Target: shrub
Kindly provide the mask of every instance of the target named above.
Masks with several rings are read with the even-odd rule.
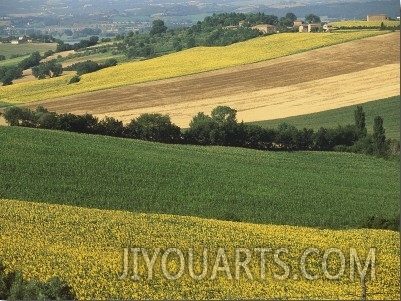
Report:
[[[80,76],[78,75],[76,75],[70,79],[69,84],[77,83],[80,82]]]
[[[4,265],[0,259],[0,299],[3,300],[69,300],[77,299],[72,287],[58,277],[51,278],[45,282],[42,282],[35,279],[28,280],[24,280],[22,270],[12,271],[6,273]]]

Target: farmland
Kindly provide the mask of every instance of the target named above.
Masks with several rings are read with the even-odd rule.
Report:
[[[173,122],[182,127],[187,127],[193,116],[202,111],[208,114],[216,105],[228,105],[238,110],[238,118],[246,122],[281,118],[318,112],[362,103],[393,96],[399,95],[399,62],[400,40],[399,34],[393,33],[370,38],[359,40],[257,63],[171,79],[156,81],[72,96],[29,104],[26,105],[33,108],[40,104],[53,111],[81,114],[87,112],[103,117],[107,115],[127,122],[143,113],[157,112],[170,115]],[[50,95],[59,93],[59,82],[66,84],[68,77],[32,83],[34,90],[26,90],[26,96],[14,97],[21,94],[23,86],[7,87],[7,94],[14,89],[15,95],[8,96],[19,101],[25,101],[37,93],[37,97],[44,97],[40,92],[39,85],[43,85],[43,91],[51,90]],[[163,76],[163,70],[169,66],[171,70],[176,70],[170,64],[173,57],[179,58],[188,53],[184,51],[170,56],[162,57],[158,59],[123,65],[101,71],[114,73],[116,69],[131,66],[148,66],[151,73],[150,64],[154,65],[153,70],[161,70],[158,75]],[[101,73],[84,75],[93,82],[108,79]],[[134,68],[124,80],[136,80],[140,78],[139,69]],[[310,39],[315,35],[294,35],[288,36]],[[68,86],[72,94],[75,89],[81,89],[78,82],[77,86]],[[276,35],[252,41],[264,41],[280,35]],[[219,48],[223,55],[230,47]],[[203,49],[192,49],[192,53],[201,51]],[[203,51],[219,51],[212,48]],[[13,101],[3,97],[4,102]],[[256,53],[271,53],[257,50]],[[116,72],[112,79],[119,78]],[[340,82],[342,89],[337,89]],[[198,57],[206,57],[200,53]],[[161,64],[157,69],[157,61]],[[184,60],[181,65],[186,65]]]
[[[351,20],[347,21],[331,22],[331,23],[334,27],[343,28],[362,28],[367,27],[371,28],[373,27],[380,28],[382,21],[384,26],[395,27],[400,26],[400,21],[393,20],[375,21],[352,20]]]
[[[54,43],[28,43],[15,45],[7,43],[2,43],[4,44],[0,44],[0,54],[5,55],[7,59],[10,59],[12,55],[23,55],[30,54],[33,52],[38,51],[42,54],[47,51],[50,50],[56,51],[56,44]],[[0,62],[2,64],[7,62],[7,60],[3,62]]]
[[[357,106],[350,106],[342,108],[311,114],[279,119],[256,122],[253,123],[268,128],[276,128],[279,124],[284,122],[295,126],[299,128],[311,128],[317,131],[321,126],[332,128],[341,125],[353,124],[354,118],[354,112]],[[383,117],[386,131],[386,137],[392,139],[400,140],[400,96],[364,103],[362,106],[366,114],[366,121],[368,132],[371,134],[374,117],[379,116]]]
[[[400,161],[350,153],[307,151],[262,151],[232,147],[162,144],[130,139],[19,127],[2,126],[0,119],[0,258],[10,270],[23,269],[25,278],[45,281],[55,275],[70,283],[80,300],[150,299],[264,299],[353,300],[361,298],[360,266],[356,267],[356,279],[351,279],[351,249],[356,249],[363,266],[373,248],[376,252],[375,267],[376,280],[368,271],[366,279],[366,295],[369,300],[390,300],[399,298],[400,272],[400,237],[397,231],[383,230],[388,222],[394,226],[400,213]],[[195,114],[202,111],[208,114],[218,105],[227,105],[238,110],[238,119],[272,128],[283,122],[314,129],[353,123],[355,106],[362,103],[367,119],[367,127],[370,134],[375,115],[383,116],[387,137],[399,139],[400,34],[367,30],[363,32],[342,31],[322,34],[286,34],[272,35],[225,47],[199,47],[152,59],[127,63],[82,76],[79,83],[67,85],[72,73],[53,79],[27,82],[28,77],[0,89],[0,109],[15,104],[32,108],[42,105],[52,111],[115,117],[126,123],[140,114],[157,112],[170,115],[174,123],[186,128]],[[200,274],[202,250],[210,250],[206,278],[196,281],[187,268],[177,280],[165,279],[161,254],[156,260],[153,278],[148,275],[145,261],[141,258],[138,269],[141,280],[130,279],[136,264],[130,261],[128,278],[121,280],[124,248],[136,247],[164,252],[170,248],[186,251],[194,249],[196,272]],[[263,268],[260,253],[253,253],[249,266],[254,278],[248,279],[244,265],[238,280],[235,251],[238,247],[250,250],[269,248]],[[220,266],[215,280],[213,264],[219,247],[227,251],[228,267]],[[306,279],[300,260],[307,248],[317,248],[307,258],[307,272],[318,276],[317,280]],[[173,274],[179,272],[179,258],[172,253],[167,267]],[[342,266],[335,251],[326,262],[323,253],[334,249],[344,253],[346,264]],[[330,280],[321,268],[327,262],[329,274],[334,275],[345,268],[341,279]],[[285,266],[276,264],[278,258],[287,263],[288,275],[281,281],[275,275],[286,273]],[[289,251],[274,257],[273,252],[283,248]],[[89,57],[106,59],[109,53]],[[65,65],[84,58],[73,57]],[[189,253],[184,253],[184,262],[189,263]],[[233,279],[226,277],[229,268]]]
[[[24,83],[19,85],[0,87],[0,92],[3,96],[3,102],[23,103],[83,93],[93,91],[163,79],[177,77],[190,74],[197,73],[268,60],[326,46],[371,36],[383,34],[383,32],[375,31],[362,32],[344,32],[310,35],[279,34],[255,39],[242,43],[238,43],[225,47],[199,47],[145,61],[128,63],[83,76],[81,82],[75,85],[67,85],[71,75],[44,81]]]
[[[312,152],[266,152],[236,148],[187,146],[183,145],[167,145],[134,140],[12,127],[0,127],[1,150],[0,167],[0,197],[4,198],[65,204],[87,207],[155,213],[163,213],[220,219],[239,220],[256,223],[269,223],[311,226],[337,229],[361,226],[370,215],[388,219],[394,219],[399,209],[399,162],[382,160],[374,157],[344,153]]]
[[[54,275],[59,275],[73,286],[78,298],[82,300],[127,299],[314,299],[322,300],[333,299],[358,299],[361,294],[359,274],[351,281],[349,264],[350,248],[355,248],[361,261],[365,262],[369,248],[376,248],[376,259],[375,280],[371,278],[371,273],[368,269],[366,281],[368,299],[394,300],[398,298],[400,273],[399,233],[390,231],[365,229],[336,231],[298,227],[237,223],[178,216],[110,211],[48,204],[6,200],[0,200],[0,222],[1,236],[0,256],[6,259],[5,264],[14,268],[22,268],[27,278],[37,277],[44,281]],[[183,251],[187,262],[187,249],[193,249],[196,273],[200,274],[200,263],[203,250],[208,249],[207,273],[204,279],[194,280],[187,271],[177,280],[168,280],[162,275],[160,255],[156,261],[152,280],[146,280],[147,271],[143,261],[139,261],[138,274],[144,277],[139,282],[130,279],[118,280],[118,275],[122,275],[123,265],[123,249],[128,247],[142,247],[152,254],[154,249],[166,250],[173,247]],[[271,248],[272,252],[267,253],[265,278],[260,276],[259,253],[255,253],[248,267],[254,279],[247,278],[244,271],[235,280],[234,250],[237,246],[251,250],[262,247]],[[328,248],[336,248],[343,252],[347,262],[345,274],[339,280],[330,280],[324,277],[319,259]],[[228,266],[233,278],[229,280],[225,272],[220,270],[215,279],[211,279],[213,264],[219,247],[223,246],[228,258]],[[311,247],[318,249],[321,255],[312,254],[307,261],[307,272],[320,278],[312,281],[300,275],[300,258],[304,251]],[[274,274],[283,275],[284,271],[273,259],[273,252],[281,248],[288,249],[288,253],[280,256],[290,269],[289,279],[283,280],[275,279]],[[329,262],[330,275],[336,275],[341,267],[337,255],[333,254]],[[178,260],[171,255],[168,268],[174,276],[178,269]]]

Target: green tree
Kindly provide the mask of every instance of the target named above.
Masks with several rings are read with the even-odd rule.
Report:
[[[96,130],[96,133],[109,136],[120,137],[123,135],[124,127],[122,122],[118,120],[114,119],[116,118],[106,116],[106,117],[98,122]]]
[[[23,300],[24,298],[24,284],[23,275],[21,270],[17,270],[19,271],[16,271],[14,279],[10,289],[9,300]]]
[[[24,70],[28,69],[35,66],[39,65],[42,58],[39,52],[37,51],[35,52],[34,52],[27,58],[18,63],[18,67],[22,68]]]
[[[196,116],[194,116],[189,125],[189,129],[186,131],[185,138],[189,143],[191,143],[203,145],[207,145],[211,144],[210,132],[217,127],[217,122],[207,115],[200,111]]]
[[[365,113],[363,110],[362,106],[357,106],[356,110],[354,112],[355,125],[357,128],[359,132],[359,137],[365,137],[367,134]]]
[[[181,135],[181,131],[179,127],[172,123],[168,115],[154,114],[141,114],[137,119],[133,119],[128,125],[126,129],[126,134],[132,138],[136,138],[149,141],[169,143],[176,143],[180,142]]]
[[[152,24],[152,29],[151,27],[150,35],[162,34],[166,32],[167,31],[167,27],[165,25],[163,20],[157,19],[159,20],[154,20]]]
[[[319,16],[313,14],[309,14],[305,16],[305,22],[310,24],[313,23],[321,23],[321,20]]]
[[[218,106],[212,110],[211,115],[212,120],[216,122],[216,127],[212,129],[210,133],[210,137],[211,143],[216,145],[239,146],[243,146],[245,142],[245,138],[246,134],[244,125],[243,123],[239,124],[237,122],[236,115],[237,111],[227,106]]]
[[[379,116],[374,117],[373,134],[373,138],[374,148],[377,155],[381,156],[385,154],[386,150],[386,141],[385,130],[383,126],[383,118]]]
[[[235,123],[237,122],[236,115],[237,111],[227,106],[218,106],[212,110],[211,115],[212,119],[216,121],[217,123],[221,123],[228,122]]]
[[[43,79],[47,77],[56,77],[61,75],[63,71],[63,68],[61,64],[56,62],[56,60],[52,60],[47,62],[39,64],[39,65],[32,68],[32,73],[35,77],[39,79]]]
[[[292,24],[296,19],[297,21],[297,17],[294,13],[290,12],[285,15],[285,19],[289,20]]]
[[[33,112],[27,108],[24,108],[13,106],[5,109],[3,116],[8,124],[12,126],[28,125],[30,123],[35,119]]]

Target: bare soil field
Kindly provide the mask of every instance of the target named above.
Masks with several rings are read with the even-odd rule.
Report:
[[[354,41],[268,61],[193,75],[77,95],[56,99],[32,103],[24,105],[31,108],[42,105],[53,111],[81,114],[87,112],[100,117],[109,116],[127,122],[143,113],[158,113],[169,114],[173,122],[182,127],[187,127],[193,116],[200,112],[209,113],[216,105],[228,105],[238,111],[238,119],[246,122],[281,118],[317,112],[394,96],[400,94],[400,38],[399,31],[385,35]]]

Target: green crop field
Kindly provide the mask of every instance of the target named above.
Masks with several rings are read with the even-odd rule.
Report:
[[[323,126],[323,127],[332,128],[341,125],[354,124],[354,112],[357,106],[349,106],[342,108],[311,114],[279,119],[254,122],[252,123],[268,128],[276,128],[279,124],[284,122],[295,126],[299,128],[312,128],[316,130]],[[383,117],[384,121],[384,126],[386,130],[386,137],[393,139],[400,139],[400,96],[397,96],[361,104],[366,114],[366,125],[368,132],[372,133],[374,117],[379,116]]]
[[[50,50],[56,51],[56,43],[31,43],[21,44],[15,45],[7,43],[3,43],[5,44],[0,44],[0,54],[5,55],[7,59],[10,59],[11,55],[22,55],[29,54],[33,52],[38,51],[42,54],[47,51]]]
[[[393,219],[399,210],[400,187],[399,162],[380,159],[370,156],[345,153],[311,152],[268,152],[234,148],[156,144],[143,141],[14,127],[0,127],[0,198],[47,202],[105,209],[119,209],[138,212],[163,213],[245,221],[257,223],[268,223],[337,228],[357,227],[369,216],[373,215]]]

